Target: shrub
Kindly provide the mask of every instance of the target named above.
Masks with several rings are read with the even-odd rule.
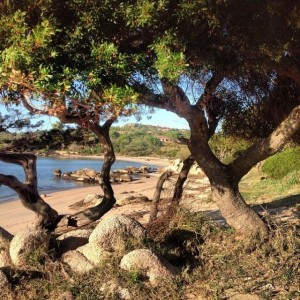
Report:
[[[289,148],[273,156],[268,158],[264,163],[262,167],[262,171],[268,175],[266,176],[268,176],[274,179],[281,179],[288,174],[295,171],[300,170],[300,147],[297,147],[293,148]]]

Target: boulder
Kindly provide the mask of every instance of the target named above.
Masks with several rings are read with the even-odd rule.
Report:
[[[84,209],[89,207],[93,207],[101,203],[103,196],[98,194],[88,194],[84,199],[77,202],[69,206],[71,209],[78,210]]]
[[[95,243],[89,243],[85,245],[76,249],[76,250],[84,255],[89,261],[91,263],[95,265],[100,265],[107,261],[111,256],[111,252],[109,252],[101,248]]]
[[[62,173],[63,172],[59,169],[54,169],[53,171],[53,175],[56,176],[61,177]]]
[[[58,242],[60,249],[61,253],[64,253],[71,250],[74,250],[88,243],[88,240],[92,230],[88,229],[77,229],[63,234],[56,239]]]
[[[0,248],[0,268],[3,267],[10,266],[11,264],[8,252],[5,250],[1,250]]]
[[[34,256],[35,262],[43,256],[48,249],[50,240],[50,235],[45,231],[39,228],[31,228],[19,232],[15,235],[10,244],[9,252],[11,260],[14,265],[19,266],[30,264],[30,258]]]
[[[136,194],[128,195],[127,195],[117,200],[117,204],[120,205],[124,205],[128,204],[144,202],[148,202],[150,201],[148,197],[143,195],[139,193],[134,193]]]
[[[87,258],[81,253],[75,250],[74,251],[70,251],[65,253],[62,257],[62,261],[69,266],[72,271],[73,272],[79,274],[83,274],[87,273],[93,269],[94,268],[93,264],[89,262]]]
[[[100,221],[90,236],[89,241],[91,243],[96,243],[101,248],[108,251],[115,251],[122,247],[126,248],[126,245],[128,241],[132,242],[135,241],[137,242],[141,240],[145,237],[145,229],[140,223],[133,219],[127,216],[123,215],[116,215],[112,216],[104,216]]]
[[[131,178],[133,177],[128,174],[123,174],[121,175],[120,176],[120,182],[130,182],[134,179]]]
[[[122,259],[120,265],[121,268],[128,271],[135,271],[140,272],[140,274],[149,278],[149,282],[154,286],[158,286],[164,280],[170,280],[174,276],[179,275],[179,269],[171,264],[162,257],[155,254],[147,249],[139,249],[131,252],[125,255]]]
[[[9,282],[6,275],[5,274],[1,269],[0,272],[0,289],[7,288],[11,287],[10,286]]]
[[[0,229],[0,248],[3,248],[8,249],[9,244],[12,239],[13,239],[13,235],[11,234],[3,228],[1,226]]]

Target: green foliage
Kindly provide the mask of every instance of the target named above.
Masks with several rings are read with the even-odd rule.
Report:
[[[153,50],[155,51],[157,58],[156,62],[155,62],[154,66],[157,70],[160,77],[165,78],[171,81],[177,81],[183,73],[184,74],[185,70],[188,65],[186,62],[186,58],[182,52],[175,51],[170,48],[170,45],[174,43],[171,37],[167,36],[165,38],[159,41],[153,46]]]
[[[221,133],[217,134],[216,134],[210,139],[209,144],[212,150],[215,154],[221,161],[225,163],[229,163],[235,158],[243,151],[251,146],[250,142],[244,139],[240,138],[236,138],[232,136],[227,136]]]
[[[300,159],[299,161],[300,153],[300,147],[297,147],[293,148],[288,148],[281,152],[276,154],[265,161],[262,167],[263,172],[267,174],[270,178],[279,179],[281,179],[288,174],[298,170],[300,169]]]

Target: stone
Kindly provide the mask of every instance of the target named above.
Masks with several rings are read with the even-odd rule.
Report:
[[[109,251],[113,251],[120,250],[120,247],[126,248],[126,244],[130,239],[130,242],[136,241],[137,242],[141,240],[145,237],[145,229],[140,223],[133,219],[127,216],[123,215],[115,215],[111,216],[104,216],[93,231],[89,238],[89,242],[98,244],[99,248]]]
[[[76,249],[76,250],[84,255],[88,260],[90,262],[95,265],[100,265],[104,263],[110,258],[112,253],[101,248],[95,243],[89,243],[85,245]]]
[[[141,275],[146,276],[149,280],[150,284],[153,286],[157,286],[165,280],[170,280],[174,276],[179,275],[179,269],[171,264],[166,260],[162,257],[157,255],[151,251],[147,249],[137,249],[125,255],[122,259],[120,265],[121,268],[128,271],[136,271],[141,273]]]
[[[11,287],[10,286],[9,282],[6,275],[5,274],[1,269],[0,272],[0,289],[7,288]]]
[[[103,198],[103,196],[98,194],[88,194],[84,199],[77,202],[69,206],[70,208],[75,210],[79,210],[87,208],[96,206],[96,205],[100,204]]]
[[[39,228],[31,228],[19,232],[15,235],[10,244],[9,252],[12,263],[16,266],[21,266],[25,265],[30,264],[30,257],[36,254],[38,257],[35,258],[35,260],[42,257],[47,251],[49,247],[50,239],[50,234],[43,230]]]
[[[74,250],[88,243],[88,240],[90,235],[92,231],[91,229],[77,229],[63,234],[56,239],[58,242],[60,249],[61,253],[64,253],[71,250]]]
[[[131,178],[133,177],[128,174],[123,174],[121,175],[120,176],[120,182],[130,182],[134,179]]]
[[[117,199],[117,204],[120,205],[124,205],[128,204],[144,202],[148,202],[150,201],[149,198],[139,193],[134,193],[136,194],[128,195],[127,195],[119,199]]]
[[[53,175],[56,176],[61,177],[62,173],[63,172],[59,169],[54,169],[53,171]]]
[[[95,266],[91,263],[89,261],[83,254],[75,250],[71,251],[69,251],[63,254],[62,257],[62,261],[69,266],[72,272],[79,274],[84,274],[90,272],[94,267]]]

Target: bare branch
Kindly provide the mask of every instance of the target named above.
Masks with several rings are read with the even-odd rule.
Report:
[[[229,165],[234,177],[237,182],[256,164],[279,151],[284,145],[292,136],[294,133],[300,129],[300,105],[295,107],[284,121],[266,138],[256,143],[242,154]]]

